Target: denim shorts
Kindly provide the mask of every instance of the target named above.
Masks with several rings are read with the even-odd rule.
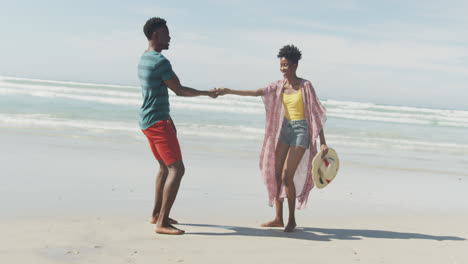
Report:
[[[309,131],[307,122],[305,119],[299,120],[289,120],[284,118],[281,129],[279,140],[284,143],[291,146],[299,146],[303,147],[307,149],[309,147],[310,141]]]

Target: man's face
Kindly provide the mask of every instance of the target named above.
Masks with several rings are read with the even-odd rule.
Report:
[[[155,39],[156,41],[163,50],[167,50],[169,47],[169,43],[171,38],[169,34],[169,30],[167,26],[165,26],[160,28],[156,31],[155,32]]]

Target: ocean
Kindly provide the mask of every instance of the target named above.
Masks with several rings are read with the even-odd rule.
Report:
[[[430,171],[434,173],[450,173],[468,177],[468,111],[385,105],[371,103],[340,101],[320,97],[320,87],[316,87],[316,91],[327,111],[328,119],[324,130],[328,145],[338,151],[342,165],[381,167],[414,171]],[[142,102],[141,91],[138,86],[128,86],[30,79],[9,77],[0,77],[0,129],[13,133],[24,133],[89,140],[105,140],[117,143],[124,141],[137,142],[147,141],[138,126],[139,108]],[[176,125],[183,152],[185,147],[194,148],[216,149],[254,158],[258,157],[263,140],[265,119],[263,102],[260,97],[242,97],[230,95],[214,99],[206,97],[178,97],[170,91],[171,115]]]

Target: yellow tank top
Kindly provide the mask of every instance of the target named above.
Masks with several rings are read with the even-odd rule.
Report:
[[[283,93],[282,100],[283,100],[283,104],[285,111],[285,117],[289,120],[300,120],[305,119],[303,103],[301,88],[299,91],[293,94],[287,94]]]

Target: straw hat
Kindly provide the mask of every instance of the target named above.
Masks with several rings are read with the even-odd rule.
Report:
[[[328,185],[336,176],[339,169],[339,159],[337,154],[335,150],[331,148],[328,148],[328,153],[323,159],[321,158],[322,152],[317,153],[312,162],[312,175],[314,183],[317,188],[321,189]]]

